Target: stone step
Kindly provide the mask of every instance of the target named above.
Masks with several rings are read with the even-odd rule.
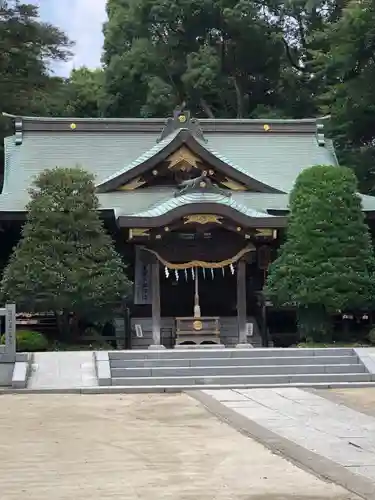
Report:
[[[112,386],[132,386],[136,387],[155,386],[163,387],[172,386],[181,386],[193,388],[198,385],[211,385],[233,387],[243,386],[262,385],[271,386],[280,384],[323,383],[352,382],[350,383],[367,382],[373,381],[370,373],[325,374],[301,374],[269,375],[238,375],[224,376],[220,375],[205,377],[192,376],[170,377],[112,377]]]
[[[162,359],[177,359],[218,358],[248,358],[271,357],[292,357],[327,356],[331,357],[338,356],[351,356],[355,355],[354,350],[350,348],[276,348],[234,349],[222,348],[181,349],[177,349],[147,350],[109,351],[109,358],[112,360]]]
[[[329,365],[338,364],[349,365],[351,364],[356,365],[360,364],[359,358],[354,354],[347,356],[320,356],[268,357],[251,357],[225,358],[221,357],[209,358],[205,357],[199,358],[192,358],[188,357],[184,358],[134,359],[111,359],[111,368],[143,368],[166,367],[179,367],[218,366],[244,366],[267,365],[301,365],[324,364]]]
[[[239,384],[234,387],[231,385],[217,385],[213,384],[197,385],[185,385],[168,386],[164,385],[160,386],[153,385],[139,386],[135,385],[131,386],[102,386],[96,387],[80,388],[74,391],[70,390],[56,390],[55,393],[60,393],[95,394],[123,394],[130,393],[134,394],[145,393],[180,393],[184,391],[235,389],[275,388],[291,388],[289,387],[302,388],[331,389],[336,388],[342,389],[345,388],[375,388],[375,381],[357,382],[341,381],[339,382],[308,382],[289,384],[291,383],[275,384],[247,384],[243,385]],[[51,393],[47,388],[44,392]],[[23,393],[31,392],[27,390]]]
[[[254,375],[317,374],[330,373],[334,374],[357,373],[365,373],[365,368],[362,364],[342,365],[278,365],[244,366],[222,366],[182,367],[124,368],[111,368],[111,378],[132,377],[182,377],[186,376],[197,377],[201,377],[243,375]]]

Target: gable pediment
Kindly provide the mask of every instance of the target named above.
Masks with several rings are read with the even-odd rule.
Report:
[[[214,182],[223,187],[233,190],[247,190],[257,192],[280,192],[280,191],[253,178],[232,163],[213,151],[205,144],[198,140],[187,129],[180,129],[161,141],[153,148],[140,157],[127,167],[114,175],[97,186],[98,192],[107,192],[119,190],[127,191],[157,185],[177,185],[182,181],[200,176],[203,172]]]

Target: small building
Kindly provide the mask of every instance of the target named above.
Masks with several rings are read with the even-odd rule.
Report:
[[[295,120],[193,119],[188,112],[177,112],[170,119],[97,119],[8,116],[14,120],[14,134],[5,139],[5,165],[3,190],[0,196],[0,221],[3,234],[1,258],[3,266],[19,237],[29,199],[28,190],[34,177],[46,168],[79,166],[95,175],[98,196],[104,222],[128,266],[129,277],[134,281],[134,294],[131,306],[131,346],[136,347],[198,343],[218,343],[228,346],[252,344],[256,346],[267,345],[264,302],[261,293],[269,266],[283,237],[288,211],[288,196],[299,173],[307,167],[318,164],[338,166],[332,142],[324,136],[323,121],[313,119]],[[370,219],[375,212],[375,198],[363,195],[363,208]]]

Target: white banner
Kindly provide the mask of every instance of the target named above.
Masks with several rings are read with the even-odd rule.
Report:
[[[136,246],[135,251],[136,252],[135,259],[135,268],[134,291],[134,305],[147,305],[152,303],[151,288],[151,265],[144,258],[144,251],[138,246]]]

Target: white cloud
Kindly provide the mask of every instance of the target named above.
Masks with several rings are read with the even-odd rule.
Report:
[[[70,73],[71,69],[83,66],[87,66],[91,68],[100,66],[100,61],[103,43],[102,26],[106,19],[106,0],[31,0],[31,2],[39,6],[41,18],[61,28],[75,44],[74,51],[74,58],[65,64],[57,66],[55,70],[58,74],[66,76]]]

